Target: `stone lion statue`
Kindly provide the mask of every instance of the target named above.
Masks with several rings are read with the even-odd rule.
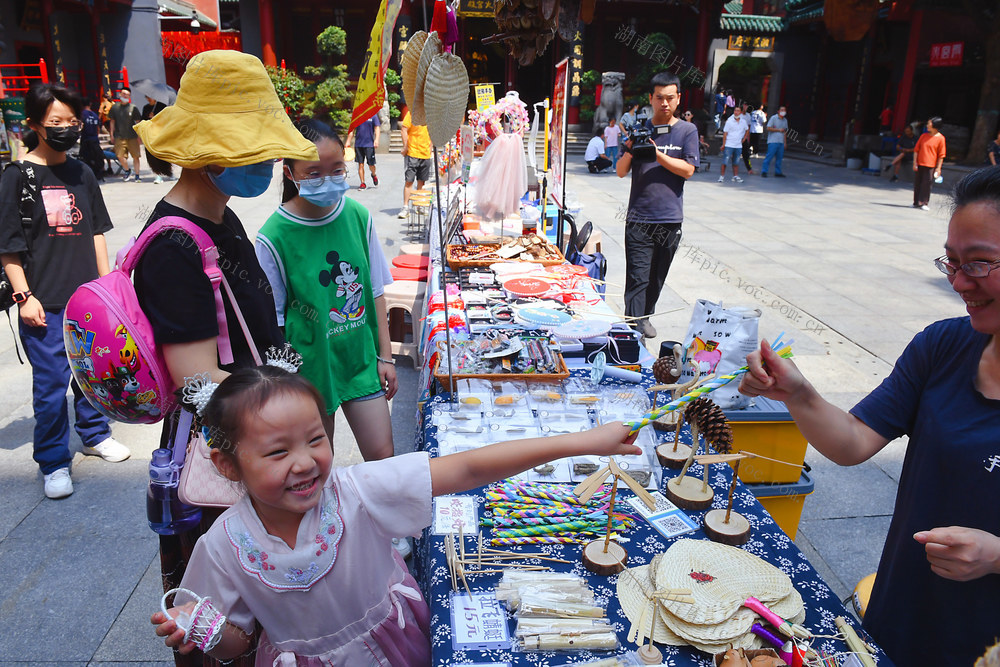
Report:
[[[619,119],[623,112],[624,103],[623,99],[622,86],[625,76],[623,72],[604,72],[602,76],[602,89],[599,104],[595,110],[593,130],[606,126],[611,118]]]

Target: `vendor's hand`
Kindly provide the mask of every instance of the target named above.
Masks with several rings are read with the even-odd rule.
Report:
[[[37,327],[46,327],[46,313],[41,303],[31,294],[26,301],[19,306],[19,314],[21,318],[28,326]]]
[[[181,607],[173,607],[168,610],[169,617],[158,611],[151,616],[151,623],[156,626],[155,631],[156,635],[164,637],[166,646],[176,649],[182,655],[190,653],[196,648],[196,644],[190,641],[184,642],[185,631],[177,626],[175,619],[182,611],[193,612],[194,603],[190,603]]]
[[[793,398],[808,384],[793,362],[783,358],[774,352],[766,340],[762,340],[759,350],[746,356],[748,371],[742,377],[738,391],[747,396],[763,396],[767,398],[787,402]]]
[[[582,446],[582,453],[601,456],[606,455],[634,455],[642,453],[642,449],[633,444],[638,434],[630,433],[630,428],[621,422],[612,422],[581,433]]]
[[[1000,572],[1000,537],[981,530],[958,526],[950,526],[914,533],[914,539],[925,546],[927,558],[933,572],[944,578],[956,581],[969,581],[991,574]]]
[[[386,390],[386,399],[391,400],[396,393],[398,388],[398,383],[395,366],[389,363],[377,361],[377,369],[380,380],[380,385]]]

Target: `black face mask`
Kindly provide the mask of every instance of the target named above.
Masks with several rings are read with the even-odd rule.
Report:
[[[75,146],[81,135],[81,129],[72,127],[54,127],[46,126],[44,141],[54,150],[60,152],[64,152]]]

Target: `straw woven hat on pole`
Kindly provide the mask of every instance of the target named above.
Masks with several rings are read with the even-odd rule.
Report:
[[[422,49],[428,34],[424,31],[418,31],[412,35],[402,56],[401,65],[402,89],[406,105],[410,107],[412,117],[412,107],[415,94],[417,70]]]
[[[429,135],[434,145],[441,147],[453,139],[460,128],[464,119],[469,95],[469,82],[467,70],[460,57],[450,53],[445,53],[434,57],[428,70],[424,88],[424,108]]]
[[[426,77],[431,63],[435,57],[441,54],[443,50],[441,42],[436,32],[431,32],[425,42],[422,49],[416,75],[414,96],[410,107],[412,122],[416,125],[426,125],[426,119],[424,101]]]

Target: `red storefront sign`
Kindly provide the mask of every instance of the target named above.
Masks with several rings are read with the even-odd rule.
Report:
[[[944,67],[961,66],[963,61],[964,42],[955,42],[953,43],[939,43],[931,45],[930,62],[930,67]]]

